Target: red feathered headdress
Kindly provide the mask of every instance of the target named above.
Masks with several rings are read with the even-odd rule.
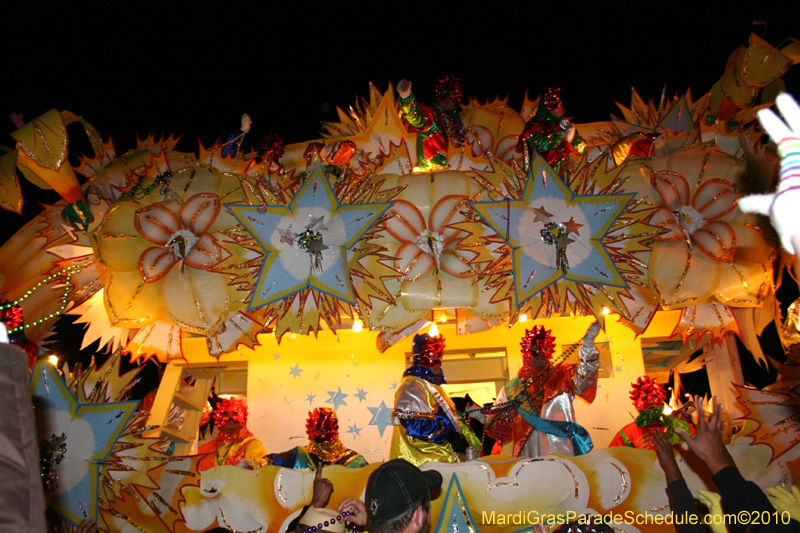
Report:
[[[320,442],[331,442],[337,439],[339,426],[338,421],[338,417],[333,409],[325,407],[319,407],[308,413],[308,417],[306,425],[306,430],[309,440]]]
[[[227,398],[218,404],[216,409],[213,412],[214,419],[216,427],[221,427],[225,425],[229,419],[231,419],[243,426],[246,424],[248,413],[247,408],[242,401],[232,398]]]
[[[546,92],[543,99],[544,106],[549,110],[553,110],[557,108],[563,104],[559,96],[560,88],[549,88]]]
[[[436,82],[434,86],[434,95],[435,101],[440,101],[449,97],[454,101],[460,103],[463,95],[463,86],[460,79],[452,74],[448,74]]]
[[[445,345],[445,339],[441,334],[433,337],[427,334],[418,334],[414,336],[413,345],[413,352],[415,363],[422,367],[429,368],[437,365],[441,363],[442,358]]]
[[[632,388],[630,397],[638,411],[642,410],[648,405],[653,403],[662,404],[666,399],[666,395],[663,388],[655,378],[651,378],[647,376],[643,376],[638,378],[636,382],[631,384]]]
[[[555,350],[555,337],[550,334],[551,330],[547,330],[541,325],[537,325],[530,330],[526,330],[525,336],[521,340],[520,344],[524,360],[535,359],[538,355],[543,354],[550,360]]]

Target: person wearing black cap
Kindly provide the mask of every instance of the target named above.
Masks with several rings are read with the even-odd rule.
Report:
[[[370,533],[426,533],[430,528],[430,501],[433,493],[435,498],[441,488],[442,480],[441,474],[434,470],[423,471],[404,459],[394,459],[380,466],[370,475],[366,489],[366,502],[350,498],[343,500],[338,508],[339,512],[348,511],[352,513],[346,518],[351,523],[367,529]]]

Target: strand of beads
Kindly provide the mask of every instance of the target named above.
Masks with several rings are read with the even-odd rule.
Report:
[[[349,511],[344,511],[339,515],[335,518],[329,521],[325,521],[309,528],[303,531],[302,533],[312,533],[319,530],[323,530],[324,528],[334,524],[336,522],[342,522],[346,516],[350,515],[352,513]],[[354,533],[357,527],[356,524],[352,524],[352,529]]]
[[[65,275],[64,288],[60,306],[58,310],[28,324],[27,323],[8,330],[9,335],[22,330],[39,325],[51,319],[60,315],[65,309],[67,305],[69,292],[71,287],[72,276],[82,269],[82,266],[74,265],[65,269],[58,273],[49,275],[39,282],[30,290],[26,291],[26,293],[17,300],[0,305],[0,313],[15,306],[19,306],[36,291],[62,275]]]

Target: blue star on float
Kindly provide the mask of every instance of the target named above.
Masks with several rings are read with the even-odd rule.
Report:
[[[313,403],[317,395],[316,395],[312,393],[308,393],[306,400],[307,401],[308,401],[310,405],[313,405]]]
[[[368,392],[363,390],[363,388],[358,388],[358,391],[354,396],[358,397],[360,402],[366,401],[366,397],[368,393]]]
[[[347,253],[392,204],[388,203],[340,204],[325,174],[324,166],[315,159],[309,167],[309,177],[288,205],[263,206],[232,204],[226,206],[263,249],[264,257],[248,309],[252,310],[288,297],[306,288],[312,288],[354,305],[355,298],[350,280]]]
[[[346,432],[352,434],[354,439],[360,436],[360,432],[362,431],[362,428],[358,428],[356,423],[351,426],[350,425],[348,431]]]
[[[31,389],[37,409],[42,410],[44,425],[38,429],[47,437],[64,435],[65,454],[56,467],[58,483],[51,506],[55,512],[77,525],[87,516],[97,521],[97,509],[99,478],[99,463],[107,459],[121,432],[138,405],[137,401],[129,402],[95,403],[83,404],[78,402],[54,367],[43,359],[35,365],[31,378]]]
[[[441,511],[439,514],[439,520],[434,530],[434,533],[448,533],[471,532],[478,533],[479,530],[468,506],[456,474],[451,477]]]
[[[340,386],[336,391],[326,391],[329,395],[329,399],[324,402],[328,404],[333,404],[334,410],[338,410],[340,405],[347,405],[344,399],[350,395],[342,393]]]
[[[388,389],[389,390],[396,390],[398,385],[398,383],[397,381],[393,381]]]
[[[530,298],[561,278],[572,282],[620,287],[628,286],[620,274],[602,240],[635,194],[579,195],[573,193],[539,154],[531,163],[521,200],[471,202],[472,207],[512,250],[514,285],[514,306],[518,307]]]
[[[299,369],[299,364],[295,364],[295,366],[294,367],[290,367],[290,371],[289,374],[295,378],[300,377],[301,373],[305,370],[300,368]]]
[[[281,354],[278,352],[277,352],[273,354],[273,358],[276,362],[277,361],[281,359]]]
[[[382,437],[387,426],[393,426],[392,417],[392,409],[387,407],[384,401],[381,401],[381,404],[377,407],[368,407],[368,409],[373,415],[369,423],[369,425],[377,426],[381,437]]]

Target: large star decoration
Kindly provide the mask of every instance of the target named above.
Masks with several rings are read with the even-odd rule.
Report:
[[[55,512],[77,525],[87,516],[97,522],[97,510],[99,475],[98,463],[106,460],[129,418],[138,406],[138,402],[123,402],[82,404],[77,401],[53,366],[41,359],[34,368],[31,378],[31,391],[43,425],[39,430],[46,438],[64,435],[66,450],[63,458],[57,466],[58,486],[51,505]]]
[[[393,425],[392,420],[392,409],[386,406],[385,401],[381,401],[381,404],[377,407],[367,407],[373,416],[369,422],[369,425],[377,426],[380,436],[382,437],[386,428]]]
[[[633,194],[595,195],[577,195],[572,192],[538,153],[531,163],[521,200],[472,202],[472,207],[512,249],[514,284],[514,306],[518,307],[527,300],[561,278],[572,282],[627,287],[602,241],[614,222],[634,196]],[[534,184],[534,177],[548,176],[549,187]],[[548,230],[551,243],[546,242],[542,230]],[[569,222],[559,224],[563,219]]]
[[[340,204],[325,174],[324,165],[310,165],[309,177],[288,205],[264,206],[231,204],[226,206],[264,250],[264,258],[248,309],[252,310],[288,297],[306,288],[312,288],[349,303],[356,304],[349,275],[347,253],[389,207],[391,203]]]

